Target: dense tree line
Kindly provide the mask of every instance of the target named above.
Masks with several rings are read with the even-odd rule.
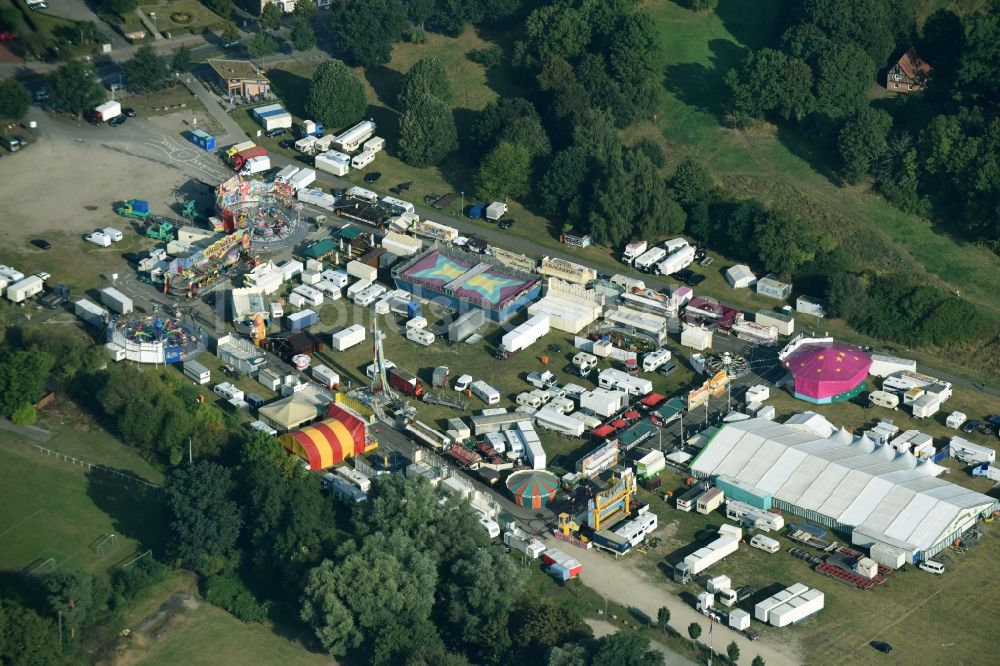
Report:
[[[951,229],[1000,252],[1000,171],[997,167],[1000,122],[996,118],[1000,97],[1000,21],[989,7],[960,16],[946,9],[935,12],[918,30],[914,0],[801,0],[789,15],[790,22],[778,43],[747,54],[741,64],[726,74],[731,120],[740,125],[763,118],[796,125],[835,156],[835,170],[846,183],[858,184],[869,177],[883,196],[904,210],[937,219]],[[888,102],[869,102],[868,90],[913,45],[933,68],[927,91],[918,99],[901,95]]]

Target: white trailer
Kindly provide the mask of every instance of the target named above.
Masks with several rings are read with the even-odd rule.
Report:
[[[665,248],[657,246],[650,249],[634,260],[634,267],[638,270],[645,271],[649,271],[667,256],[667,252]]]
[[[44,288],[44,281],[39,277],[35,275],[31,275],[16,282],[7,287],[6,297],[14,303],[20,303],[42,292]]]
[[[291,179],[301,170],[300,167],[293,165],[288,165],[280,170],[274,177],[274,182],[276,183],[289,184]]]
[[[976,464],[985,462],[992,463],[996,461],[996,451],[991,448],[971,443],[963,438],[955,436],[949,440],[949,456],[953,457],[967,464]]]
[[[335,469],[335,472],[341,477],[364,492],[369,492],[371,488],[371,479],[359,471],[345,466],[342,466]]]
[[[824,608],[825,598],[823,593],[817,589],[807,587],[799,582],[756,604],[754,610],[754,615],[757,620],[779,627],[787,626],[796,623],[817,612]]]
[[[625,391],[604,389],[599,387],[585,392],[579,396],[579,408],[588,410],[602,417],[609,417],[623,410],[627,404],[628,395]]]
[[[287,182],[290,187],[296,192],[303,188],[307,187],[315,182],[317,177],[315,169],[304,168],[295,173]]]
[[[350,170],[350,156],[337,151],[328,151],[315,156],[314,161],[315,168],[321,171],[329,173],[336,176],[343,176],[348,174]]]
[[[334,138],[333,143],[334,147],[339,150],[351,153],[357,150],[362,144],[373,136],[376,129],[376,124],[370,120],[366,120],[358,123]]]
[[[670,360],[672,355],[669,350],[661,348],[647,354],[643,357],[642,366],[644,371],[651,372],[656,370]]]
[[[544,544],[539,540],[525,533],[519,528],[515,528],[511,531],[505,532],[503,536],[503,543],[513,550],[523,554],[532,559],[538,559],[545,550]]]
[[[105,309],[86,299],[80,299],[74,303],[75,309],[75,315],[87,323],[97,327],[104,326]]]
[[[546,454],[537,435],[533,438],[525,438],[525,443],[524,453],[525,457],[535,470],[544,470],[547,466],[547,459]]]
[[[327,389],[332,389],[340,384],[339,374],[329,368],[328,366],[320,364],[311,368],[312,378]]]
[[[888,377],[891,375],[905,371],[916,372],[916,361],[884,354],[873,353],[871,356],[872,363],[869,369],[869,374],[876,377]]]
[[[347,197],[360,199],[374,205],[379,201],[379,195],[373,191],[357,186],[352,186],[346,193]]]
[[[694,576],[707,569],[738,550],[741,535],[728,530],[724,531],[720,529],[719,535],[714,541],[690,554],[674,567],[674,577],[677,582],[686,583]]]
[[[361,169],[366,167],[374,160],[376,153],[372,151],[363,151],[355,155],[351,160],[351,167],[355,169]]]
[[[361,343],[365,340],[366,334],[364,326],[359,324],[355,324],[332,334],[331,339],[331,348],[336,351],[342,351]]]
[[[396,215],[400,215],[407,213],[415,215],[416,213],[414,205],[410,202],[393,197],[385,196],[380,200],[379,205],[383,208]]]
[[[648,244],[644,239],[639,241],[634,241],[626,244],[622,257],[625,263],[631,263],[648,250]]]
[[[470,385],[470,391],[488,405],[498,404],[500,400],[500,392],[495,388],[491,386],[482,380],[477,380]]]
[[[653,391],[652,381],[641,378],[632,376],[622,371],[612,368],[606,368],[599,373],[598,378],[598,384],[601,388],[622,390],[634,396],[647,395]]]
[[[662,275],[671,275],[687,267],[693,262],[695,255],[695,247],[686,244],[681,247],[667,256],[664,260],[658,263],[656,267],[656,272]]]
[[[337,198],[331,194],[324,192],[322,189],[316,188],[301,187],[296,191],[296,196],[299,201],[310,204],[329,211],[333,211],[336,208]]]
[[[739,501],[731,500],[726,503],[726,518],[736,521],[744,525],[748,525],[765,532],[781,530],[784,526],[784,520],[782,516]]]
[[[382,151],[385,146],[385,138],[375,136],[366,141],[362,146],[362,151],[369,151],[375,153]]]
[[[543,313],[534,316],[524,323],[504,335],[501,340],[501,347],[509,353],[514,353],[528,347],[550,331],[550,319],[548,314]]]
[[[537,424],[542,427],[563,434],[574,437],[581,437],[585,429],[584,423],[580,420],[564,414],[557,409],[551,406],[545,406],[536,412],[534,416]]]
[[[120,314],[127,314],[133,312],[134,307],[131,299],[113,287],[108,287],[100,291],[102,303],[109,308]]]
[[[377,269],[373,267],[358,261],[353,260],[347,263],[346,270],[348,274],[357,278],[360,280],[365,280],[372,284],[377,278]]]
[[[432,332],[424,329],[411,329],[406,330],[406,338],[411,341],[420,344],[424,346],[428,346],[434,343],[436,339],[436,335]]]
[[[202,385],[209,383],[211,378],[208,368],[194,360],[190,360],[183,363],[183,371],[185,376],[193,381],[197,384]]]
[[[502,202],[493,202],[486,208],[486,218],[489,220],[498,220],[506,214],[508,209],[507,204]]]

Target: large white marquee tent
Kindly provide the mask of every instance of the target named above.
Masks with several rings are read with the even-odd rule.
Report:
[[[888,446],[876,446],[866,437],[855,437],[843,429],[824,437],[806,429],[759,419],[725,424],[692,463],[692,470],[701,477],[728,476],[772,496],[775,507],[851,535],[852,543],[861,546],[879,545],[904,551],[909,561],[930,557],[944,548],[975,524],[976,519],[997,510],[998,502],[993,498],[937,478],[944,469],[928,459],[919,460],[910,453],[899,453]]]

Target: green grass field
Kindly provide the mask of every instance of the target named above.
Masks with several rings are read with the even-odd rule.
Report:
[[[912,568],[894,573],[887,584],[872,591],[857,590],[811,570],[805,563],[786,554],[793,542],[771,533],[783,544],[780,552],[772,554],[745,547],[708,571],[710,575],[728,574],[736,585],[751,585],[760,590],[779,584],[784,587],[797,581],[822,590],[826,596],[825,610],[793,627],[773,628],[754,621],[753,627],[768,639],[800,646],[807,663],[881,663],[885,658],[867,645],[870,640],[886,640],[894,646],[893,658],[902,663],[986,663],[982,657],[996,649],[992,628],[1000,621],[1000,610],[990,600],[999,587],[991,573],[993,565],[991,554],[1000,543],[1000,535],[994,525],[986,525],[987,537],[981,545],[960,556],[949,550],[937,557],[950,557],[947,573],[939,577]],[[696,582],[684,587],[669,582],[662,563],[678,561],[686,555],[697,531],[724,522],[721,514],[703,515],[681,512],[665,505],[659,497],[640,489],[640,496],[651,503],[651,509],[659,515],[664,545],[651,554],[636,554],[635,563],[662,578],[663,586],[690,599],[704,588]],[[669,471],[662,475],[664,490],[681,487],[682,477]],[[752,605],[741,605],[752,613]]]
[[[158,493],[101,471],[89,471],[84,467],[40,453],[25,438],[7,431],[0,431],[0,485],[5,499],[0,507],[0,569],[22,571],[50,560],[41,570],[78,569],[99,573],[147,549],[161,550],[164,536]],[[130,450],[116,452],[110,442],[101,442],[82,454],[93,453],[87,460],[130,472],[135,459]],[[94,545],[109,534],[117,535],[117,546],[108,545],[100,555]],[[57,437],[73,437],[72,431],[58,433]]]
[[[171,629],[163,634],[136,663],[148,666],[164,666],[180,664],[214,666],[241,666],[245,664],[259,664],[263,666],[281,666],[285,664],[335,664],[328,656],[308,652],[299,645],[275,634],[271,628],[263,625],[245,624],[221,609],[206,604],[188,614],[177,617]]]

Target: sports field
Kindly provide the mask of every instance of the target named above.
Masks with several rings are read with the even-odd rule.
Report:
[[[160,550],[163,538],[159,492],[119,478],[115,475],[90,469],[40,452],[21,436],[0,429],[0,484],[3,500],[0,505],[0,568],[10,571],[30,571],[46,572],[58,569],[79,569],[99,573],[148,549]]]

